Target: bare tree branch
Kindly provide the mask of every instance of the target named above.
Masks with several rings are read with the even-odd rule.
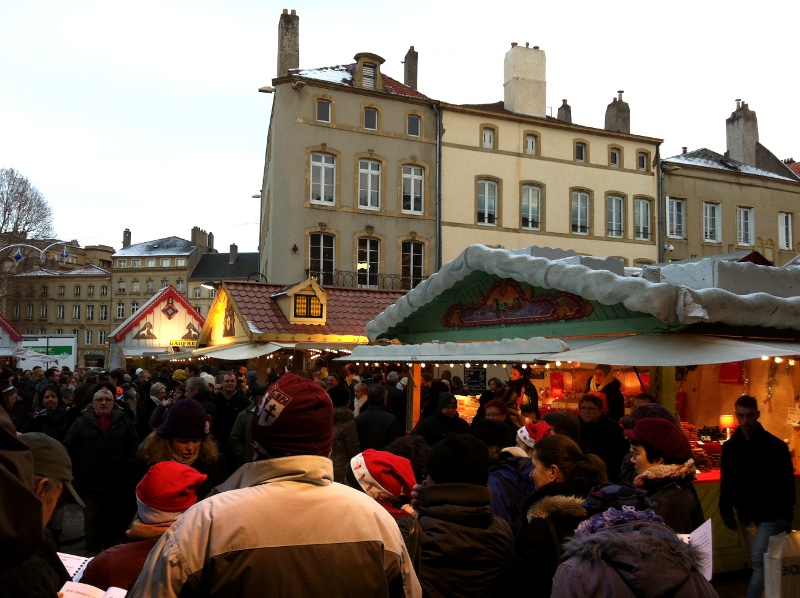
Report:
[[[0,172],[0,234],[11,242],[11,238],[15,238],[18,242],[26,239],[49,238],[54,236],[51,208],[40,192],[32,185],[28,179],[13,168],[2,168]]]

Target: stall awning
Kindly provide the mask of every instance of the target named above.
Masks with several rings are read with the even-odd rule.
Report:
[[[14,355],[13,354],[13,349],[8,347],[0,347],[0,356],[5,357]]]
[[[505,339],[500,341],[457,343],[453,342],[379,346],[375,345],[355,347],[351,355],[335,359],[335,361],[361,362],[368,361],[425,363],[446,362],[460,363],[474,361],[519,362],[527,362],[544,359],[544,355],[558,354],[569,349],[568,345],[562,340],[537,337],[529,339]]]
[[[276,343],[244,343],[244,344],[221,346],[223,347],[209,347],[198,349],[193,352],[193,356],[204,356],[233,361],[245,360],[259,357],[263,355],[267,355],[285,348],[283,345]]]
[[[362,344],[356,343],[328,342],[298,342],[294,344],[294,349],[299,350],[318,350],[322,351],[345,350],[352,350],[358,346],[363,346]]]
[[[125,357],[154,357],[162,355],[168,352],[167,349],[156,347],[123,347],[122,352]]]
[[[755,359],[765,356],[788,356],[800,354],[800,343],[762,340],[752,340],[691,334],[671,333],[656,333],[617,337],[604,337],[581,339],[567,339],[571,349],[557,355],[546,355],[538,358],[547,361],[565,361],[636,366],[680,366],[714,364]]]

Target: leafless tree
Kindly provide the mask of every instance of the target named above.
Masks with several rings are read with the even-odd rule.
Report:
[[[0,173],[0,234],[5,240],[4,245],[15,242],[23,242],[27,239],[34,239],[49,238],[53,236],[52,212],[50,206],[40,192],[32,185],[28,179],[13,168],[1,168]]]

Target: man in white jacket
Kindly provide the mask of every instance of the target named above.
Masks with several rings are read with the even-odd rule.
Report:
[[[244,465],[211,496],[188,510],[165,534],[151,552],[142,573],[128,594],[130,598],[207,596],[224,597],[314,596],[341,597],[421,596],[421,590],[398,527],[390,514],[366,494],[333,482],[333,467],[329,457],[333,435],[333,407],[329,396],[314,382],[293,374],[285,374],[256,405],[251,424],[255,461]]]

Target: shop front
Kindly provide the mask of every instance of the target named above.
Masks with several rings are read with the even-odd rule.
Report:
[[[596,364],[610,364],[629,401],[639,392],[649,392],[678,415],[693,446],[699,471],[697,487],[707,516],[713,518],[715,572],[739,569],[749,560],[738,534],[724,528],[717,512],[719,440],[724,437],[735,399],[745,392],[758,398],[765,429],[786,440],[796,459],[800,427],[797,398],[800,385],[800,323],[800,302],[780,289],[782,278],[793,279],[793,273],[779,268],[769,268],[776,292],[763,284],[749,292],[743,279],[737,279],[737,293],[720,287],[658,283],[627,276],[609,260],[585,259],[550,260],[522,251],[513,252],[474,245],[368,324],[367,333],[372,342],[391,342],[395,345],[360,347],[344,360],[359,363],[406,362],[418,387],[421,371],[441,372],[445,368],[469,378],[471,370],[484,370],[484,376],[471,376],[480,381],[507,371],[511,363],[525,363],[545,409],[575,410]],[[414,395],[414,414],[418,412],[419,392]],[[501,343],[507,343],[505,354],[497,350]],[[747,268],[766,268],[747,263]],[[547,346],[546,340],[562,343]]]

